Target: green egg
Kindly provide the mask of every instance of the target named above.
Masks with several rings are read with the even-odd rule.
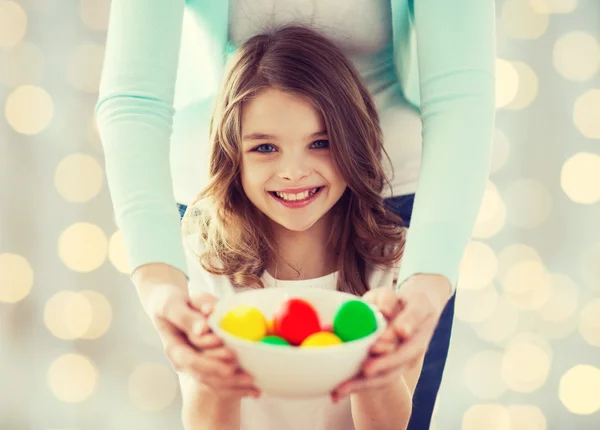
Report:
[[[368,304],[359,300],[352,300],[343,304],[338,310],[334,318],[333,326],[334,332],[337,336],[345,342],[347,342],[365,337],[377,330],[377,321],[374,313]]]
[[[260,342],[272,345],[285,346],[290,346],[290,344],[284,339],[278,336],[271,335],[263,338]]]

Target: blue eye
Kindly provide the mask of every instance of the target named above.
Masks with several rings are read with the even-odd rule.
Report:
[[[261,150],[261,148],[265,148],[265,147],[269,148],[273,148],[275,147],[271,144],[261,144],[253,149],[253,151],[263,153],[269,153],[274,151],[266,150]]]
[[[329,141],[327,140],[319,140],[312,143],[314,144],[317,149],[321,149],[328,148],[329,146]]]

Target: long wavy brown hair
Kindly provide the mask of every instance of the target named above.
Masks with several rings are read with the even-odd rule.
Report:
[[[184,221],[184,229],[198,231],[202,247],[198,258],[203,268],[212,274],[227,275],[235,286],[264,287],[261,278],[267,265],[277,254],[277,246],[268,218],[254,206],[246,196],[241,186],[241,120],[242,104],[265,89],[272,88],[303,97],[310,102],[323,117],[329,137],[334,164],[348,186],[341,198],[331,210],[334,220],[330,242],[337,260],[338,276],[337,289],[359,295],[367,291],[368,276],[375,267],[389,267],[401,258],[405,235],[401,219],[385,207],[381,194],[384,184],[390,185],[381,165],[382,152],[389,158],[383,147],[378,115],[372,98],[352,64],[333,43],[315,31],[292,24],[252,37],[239,48],[231,61],[214,108],[210,124],[211,149],[208,185],[191,205]]]

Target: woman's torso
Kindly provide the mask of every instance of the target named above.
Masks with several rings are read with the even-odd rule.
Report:
[[[395,73],[391,9],[391,0],[229,0],[229,43],[233,49],[252,36],[285,24],[294,23],[309,26],[324,34],[338,46],[353,63],[373,96],[377,105],[384,137],[384,144],[394,167],[393,196],[414,193],[420,167],[421,147],[421,124],[419,112],[404,99]],[[207,145],[203,139],[207,137],[208,111],[205,101],[178,111],[175,117],[172,156],[172,165],[176,197],[180,203],[188,203],[207,182],[198,172],[207,167]],[[391,179],[391,170],[385,155],[382,162]],[[392,194],[386,187],[383,193],[386,198]],[[189,7],[189,13],[196,13],[194,7]],[[187,3],[192,6],[196,0],[191,0]]]

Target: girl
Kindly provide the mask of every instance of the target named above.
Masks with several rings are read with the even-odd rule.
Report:
[[[404,329],[398,315],[399,305],[393,289],[405,240],[400,218],[385,208],[381,193],[386,179],[381,162],[383,149],[378,117],[374,104],[354,67],[331,42],[311,30],[293,25],[265,34],[252,37],[240,49],[227,74],[212,117],[210,183],[184,217],[184,248],[188,257],[190,294],[198,307],[209,305],[233,287],[237,290],[295,285],[339,290],[365,296],[379,307],[390,320],[390,330],[373,348],[373,357],[366,361],[361,379],[347,382],[329,397],[300,401],[261,397],[249,376],[238,370],[234,355],[212,333],[187,333],[200,349],[204,367],[198,371],[180,372],[184,409],[183,414],[185,429],[277,429],[362,430],[405,429],[409,420],[413,392],[420,373],[423,356],[412,366],[400,369],[394,358],[397,329]]]

